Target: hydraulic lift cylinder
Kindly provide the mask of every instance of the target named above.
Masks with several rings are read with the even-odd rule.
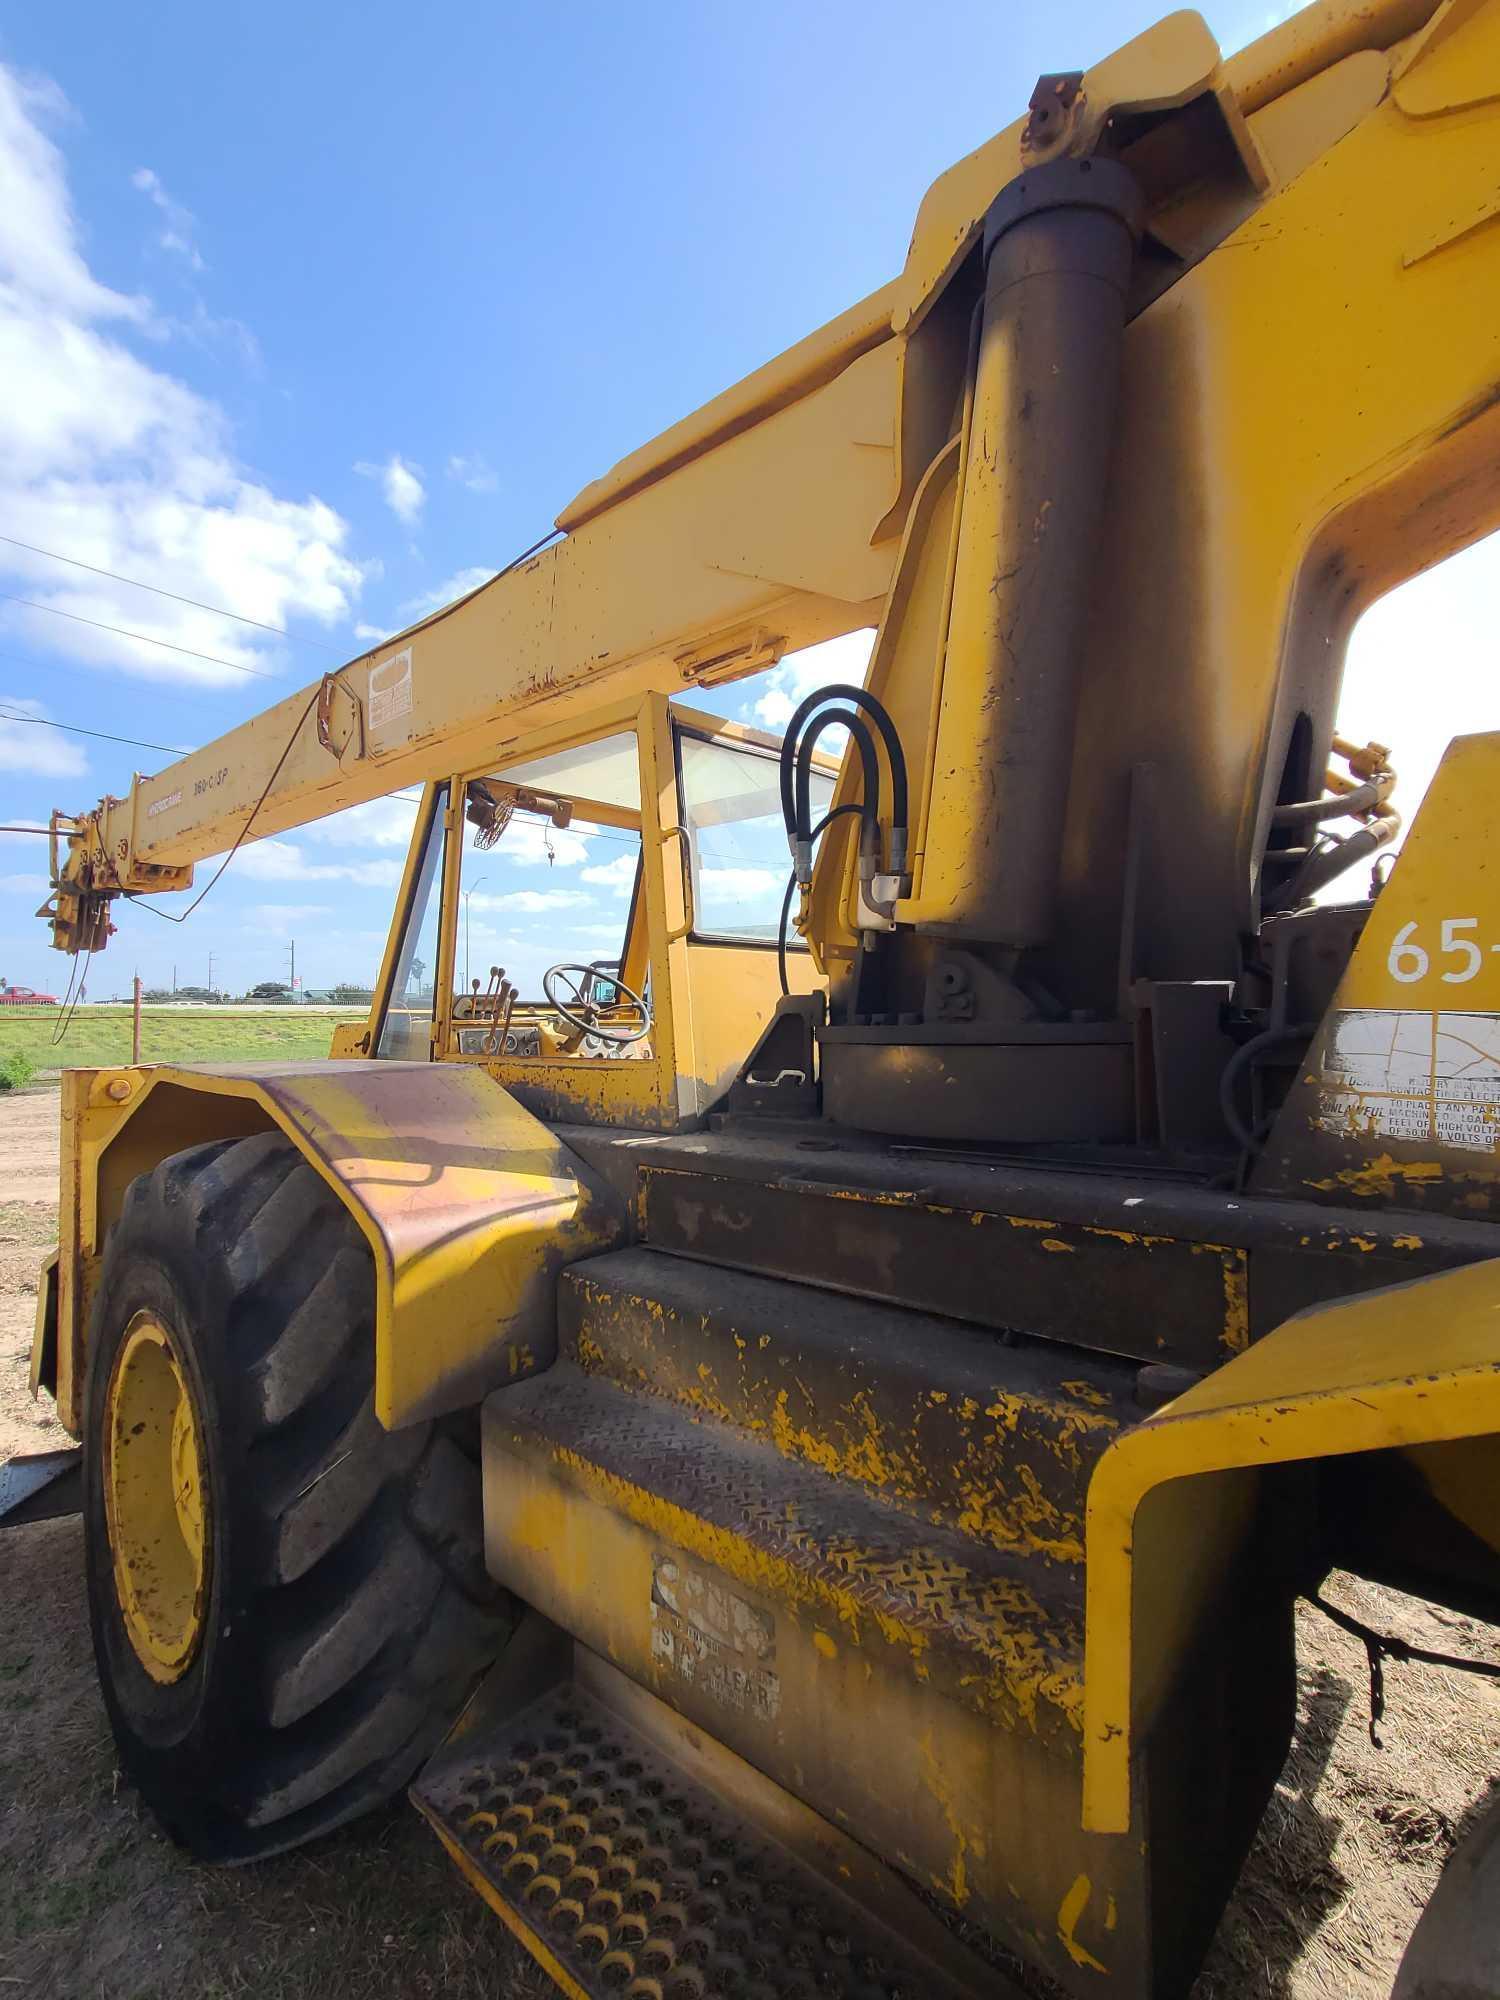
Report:
[[[943,935],[1022,949],[1051,935],[1081,674],[1081,652],[1116,423],[1125,308],[1142,206],[1138,184],[1118,162],[1061,160],[1029,171],[1001,193],[986,219],[983,313],[925,852],[922,899],[930,914],[923,928]]]

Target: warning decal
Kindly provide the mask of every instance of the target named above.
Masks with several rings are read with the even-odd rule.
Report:
[[[731,1592],[718,1577],[689,1565],[681,1557],[658,1550],[653,1556],[651,1610],[651,1651],[658,1664],[726,1706],[744,1714],[770,1720],[779,1715],[781,1682],[774,1671],[775,1629],[773,1615]]]
[[[1340,1135],[1432,1142],[1457,1149],[1488,1153],[1500,1146],[1500,1015],[1472,1013],[1443,1013],[1374,1009],[1349,1011],[1337,1016],[1322,1059],[1319,1123],[1323,1129]]]
[[[409,647],[369,669],[367,689],[367,728],[371,749],[385,750],[406,742],[410,735],[410,719],[413,703],[412,676],[412,651]]]

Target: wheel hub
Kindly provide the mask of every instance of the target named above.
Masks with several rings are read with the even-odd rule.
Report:
[[[107,1393],[102,1467],[108,1529],[117,1596],[126,1632],[143,1667],[153,1679],[166,1685],[179,1679],[191,1664],[200,1643],[209,1585],[208,1526],[199,1420],[187,1375],[170,1331],[150,1312],[142,1311],[133,1318],[117,1353]]]

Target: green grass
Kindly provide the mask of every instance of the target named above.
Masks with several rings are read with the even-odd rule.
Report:
[[[340,1022],[365,1021],[364,1012],[318,1012],[275,1006],[254,1013],[205,1008],[142,1008],[141,1061],[233,1063],[250,1060],[322,1059],[328,1055],[333,1030]],[[60,1043],[52,1042],[63,1018],[61,1009],[0,1008],[0,1071],[15,1057],[36,1071],[128,1064],[131,1058],[131,1012],[128,1007],[79,1007]]]
[[[35,1065],[24,1050],[18,1047],[0,1051],[0,1093],[20,1087],[31,1081],[35,1072]]]

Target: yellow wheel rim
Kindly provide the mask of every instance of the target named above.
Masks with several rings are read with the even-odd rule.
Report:
[[[208,1515],[198,1417],[188,1380],[170,1331],[152,1314],[143,1310],[132,1319],[116,1356],[107,1392],[103,1449],[103,1485],[116,1591],[127,1634],[145,1670],[159,1683],[173,1683],[189,1668],[200,1642],[209,1584]]]

